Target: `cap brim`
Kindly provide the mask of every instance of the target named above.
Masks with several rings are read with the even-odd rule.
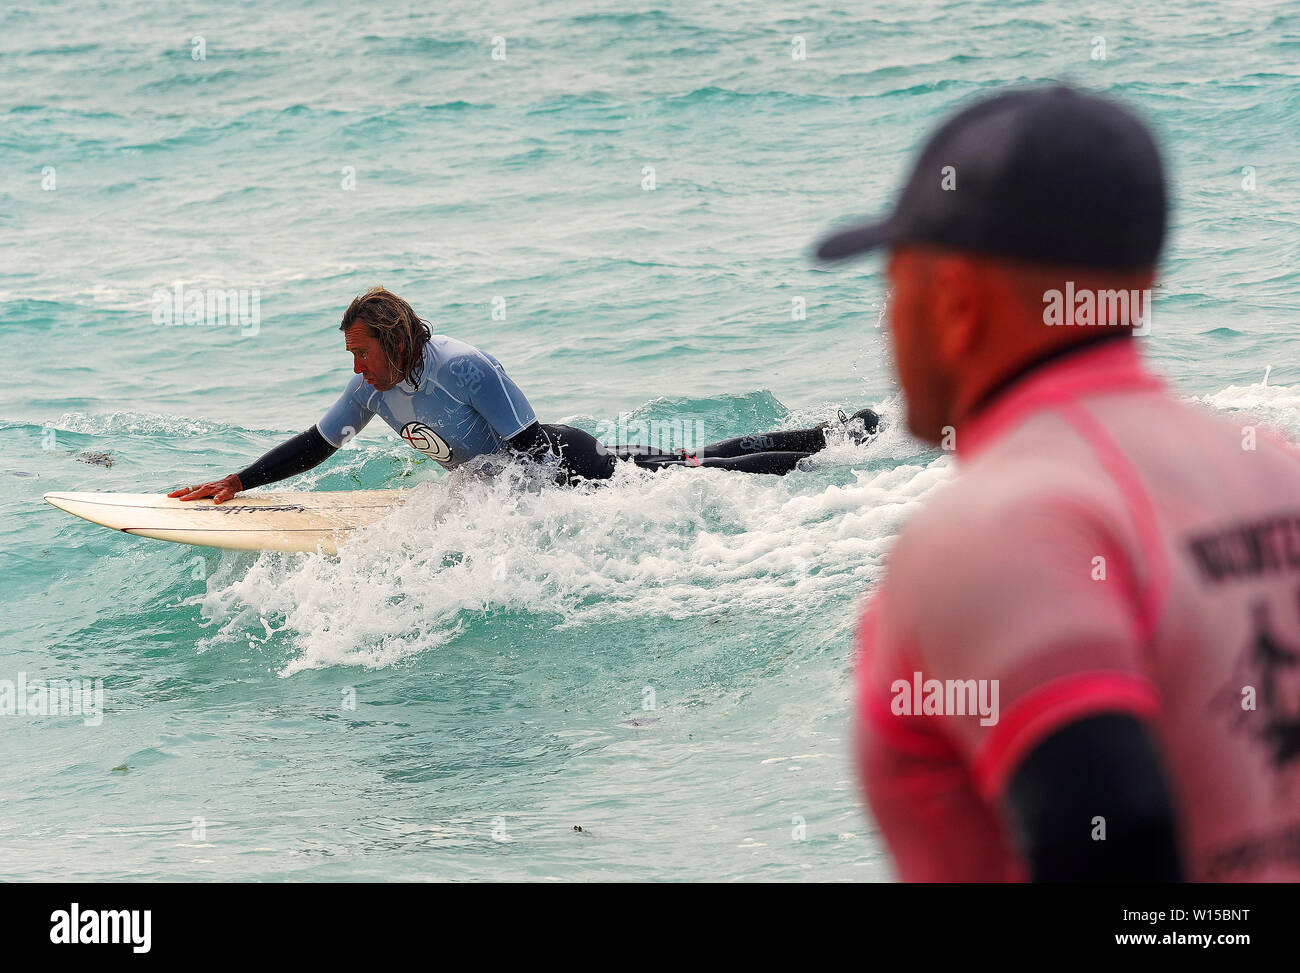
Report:
[[[890,220],[884,220],[879,222],[850,229],[825,238],[818,244],[815,255],[819,261],[833,261],[868,252],[890,243],[892,237]]]

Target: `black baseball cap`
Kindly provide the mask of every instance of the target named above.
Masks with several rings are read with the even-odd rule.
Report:
[[[821,260],[836,260],[899,243],[928,243],[980,253],[1042,262],[1121,269],[1154,265],[1162,248],[1167,216],[1166,186],[1159,152],[1146,126],[1127,109],[1108,99],[1064,85],[1006,91],[965,108],[942,125],[927,143],[891,214],[881,221],[839,232],[821,241],[815,255]]]

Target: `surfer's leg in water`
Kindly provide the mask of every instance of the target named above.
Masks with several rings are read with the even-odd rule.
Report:
[[[794,469],[800,460],[812,455],[812,450],[771,450],[726,456],[705,455],[712,447],[706,447],[691,453],[681,450],[670,453],[639,445],[625,445],[611,451],[618,459],[630,461],[640,468],[655,470],[671,467],[702,467],[724,469],[742,472],[783,475]]]
[[[679,450],[672,454],[629,456],[637,465],[646,468],[658,468],[671,465],[687,465],[726,469],[744,472],[782,475],[793,470],[801,460],[825,448],[827,431],[830,425],[828,421],[808,429],[784,430],[753,434],[709,444],[694,451]],[[863,409],[849,417],[839,412],[839,423],[847,425],[850,437],[859,444],[877,433],[879,426],[879,417],[873,410]]]
[[[703,457],[735,457],[767,452],[798,452],[811,453],[819,451],[826,446],[826,432],[831,423],[827,422],[808,429],[784,430],[743,436],[710,444],[688,454]],[[879,426],[879,417],[872,409],[863,409],[849,416],[839,412],[839,423],[848,425],[849,436],[858,444],[877,433]]]
[[[624,445],[611,450],[584,431],[564,425],[542,424],[532,440],[534,455],[544,438],[551,452],[560,456],[562,469],[559,480],[571,483],[586,480],[605,480],[613,475],[617,460],[627,460],[644,469],[660,469],[670,467],[706,467],[753,473],[782,475],[794,469],[799,461],[826,447],[827,422],[810,429],[786,430],[751,435],[713,443],[691,452],[683,450],[667,452],[640,445]],[[840,423],[848,423],[850,436],[859,443],[878,432],[879,418],[874,411],[864,408],[849,418],[840,413]]]

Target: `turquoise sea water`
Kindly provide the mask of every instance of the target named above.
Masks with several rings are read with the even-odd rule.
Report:
[[[925,132],[963,101],[1006,83],[1066,79],[1127,99],[1160,133],[1173,181],[1173,224],[1148,352],[1182,394],[1299,436],[1300,10],[1294,3],[867,3],[551,3],[362,7],[340,3],[55,3],[0,8],[0,329],[8,372],[0,396],[0,679],[104,679],[105,717],[97,727],[71,716],[0,717],[0,878],[887,880],[890,868],[861,805],[848,751],[849,667],[854,612],[904,519],[952,472],[949,460],[906,439],[879,325],[886,290],[878,261],[828,271],[811,265],[807,249],[829,225],[885,207]],[[706,440],[821,421],[837,409],[876,405],[893,424],[869,447],[835,444],[809,469],[781,479],[699,470],[624,475],[603,491],[522,493],[445,476],[376,422],[328,464],[280,488],[415,487],[419,500],[341,557],[218,552],[132,538],[79,522],[39,502],[51,490],[159,491],[225,474],[321,416],[351,372],[336,322],[352,295],[378,282],[400,292],[440,331],[476,343],[503,361],[545,421],[689,423]],[[258,292],[256,327],[157,325],[155,291],[182,287]]]

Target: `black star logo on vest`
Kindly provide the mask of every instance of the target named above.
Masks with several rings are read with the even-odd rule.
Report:
[[[1300,651],[1285,644],[1274,635],[1270,624],[1267,601],[1258,601],[1252,607],[1254,634],[1238,661],[1228,682],[1214,698],[1212,705],[1236,713],[1232,728],[1248,733],[1266,746],[1271,763],[1278,770],[1300,757]],[[1256,709],[1244,709],[1242,691],[1248,686],[1256,687]]]

